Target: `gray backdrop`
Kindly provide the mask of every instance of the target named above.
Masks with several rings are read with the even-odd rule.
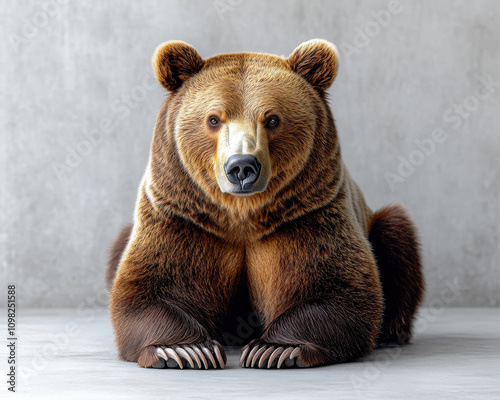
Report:
[[[163,41],[177,39],[193,44],[204,58],[221,52],[252,51],[289,55],[298,44],[312,38],[324,38],[338,45],[341,55],[340,72],[329,94],[342,143],[345,161],[374,209],[391,202],[403,202],[410,208],[421,231],[427,285],[426,304],[438,308],[445,306],[498,306],[500,302],[499,279],[500,107],[499,5],[498,1],[403,1],[399,4],[387,1],[243,1],[239,0],[197,1],[8,1],[1,2],[1,55],[0,94],[1,154],[0,257],[5,282],[17,283],[20,303],[24,306],[81,306],[90,302],[105,304],[103,279],[107,249],[121,226],[131,220],[138,184],[146,165],[155,117],[166,94],[151,76],[150,60],[156,46]]]

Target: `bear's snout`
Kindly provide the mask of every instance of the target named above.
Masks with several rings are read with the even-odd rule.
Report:
[[[252,184],[258,180],[261,168],[261,164],[254,155],[247,154],[235,154],[230,156],[224,166],[224,171],[229,182],[240,186],[240,190],[244,192],[252,190],[251,189]]]
[[[217,139],[217,150],[215,162],[215,172],[218,185],[221,191],[239,197],[245,197],[265,191],[271,175],[271,166],[269,153],[268,136],[265,130],[253,119],[228,121],[220,130]]]

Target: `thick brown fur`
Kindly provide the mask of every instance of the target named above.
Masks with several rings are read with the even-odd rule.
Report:
[[[384,343],[397,342],[401,344],[408,343],[411,338],[412,325],[413,317],[422,298],[424,285],[422,272],[418,239],[416,235],[416,229],[407,212],[401,205],[393,205],[380,210],[373,215],[371,222],[369,237],[377,263],[384,297],[385,306],[384,315],[379,342]]]
[[[202,60],[191,46],[181,42],[170,42],[159,47],[153,61],[158,80],[171,93],[158,114],[148,167],[140,186],[132,232],[124,230],[113,247],[108,276],[110,282],[118,263],[111,293],[111,311],[120,357],[148,368],[160,361],[155,347],[191,344],[213,348],[212,340],[225,338],[236,299],[246,296],[258,319],[259,346],[294,346],[300,350],[298,357],[302,364],[309,366],[348,361],[370,353],[379,342],[398,339],[405,331],[409,338],[412,319],[421,297],[423,286],[418,246],[414,227],[402,209],[396,206],[373,214],[342,161],[335,125],[324,92],[332,83],[338,68],[337,52],[328,42],[316,40],[300,45],[288,59],[271,55],[248,53],[221,55]],[[263,183],[264,190],[248,196],[237,196],[221,190],[222,170],[227,142],[243,129],[262,150],[255,153],[269,174]],[[270,113],[279,118],[280,124],[271,130],[265,125]],[[206,122],[214,114],[220,123],[215,128]]]
[[[332,53],[331,48],[324,46],[319,47],[311,46],[315,41],[313,40],[302,44],[288,57],[288,62],[291,68],[306,79],[312,86],[319,90],[321,94],[330,87],[333,82],[338,70],[338,56],[336,50]]]
[[[108,263],[108,267],[106,271],[105,281],[108,289],[110,290],[112,286],[121,257],[128,243],[132,229],[132,224],[129,224],[124,227],[114,241],[110,250],[109,255]]]
[[[178,41],[165,43],[159,46],[155,54],[153,61],[156,76],[160,84],[169,91],[173,91],[180,87],[185,80],[199,71],[203,66],[203,61],[194,48],[183,42]]]

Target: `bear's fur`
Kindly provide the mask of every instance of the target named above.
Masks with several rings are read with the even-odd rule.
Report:
[[[393,342],[405,343],[410,339],[412,321],[424,289],[416,230],[403,206],[395,205],[373,213],[365,203],[363,195],[343,164],[334,121],[324,93],[333,82],[339,65],[336,49],[327,41],[315,40],[301,44],[289,58],[251,53],[219,55],[203,60],[194,48],[182,42],[168,42],[158,47],[152,62],[159,82],[171,93],[158,114],[148,167],[139,189],[133,225],[125,228],[113,245],[107,278],[111,289],[111,313],[120,357],[146,367],[180,366],[223,367],[226,361],[221,341],[227,338],[227,333],[253,310],[260,326],[253,328],[255,339],[242,349],[241,366],[269,367],[290,365],[311,366],[349,361],[370,353],[378,343]],[[254,164],[228,171],[231,155],[248,155]],[[251,177],[256,181],[249,186],[243,182]]]

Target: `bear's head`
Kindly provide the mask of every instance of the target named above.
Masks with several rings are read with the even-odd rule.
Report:
[[[159,115],[153,145],[153,175],[156,181],[163,181],[164,190],[185,191],[187,180],[179,177],[186,175],[194,184],[190,196],[196,192],[197,197],[208,196],[209,202],[222,205],[228,209],[253,210],[277,200],[278,193],[287,192],[287,186],[300,184],[305,187],[314,187],[331,178],[329,161],[337,152],[334,123],[325,100],[325,92],[334,80],[338,67],[338,57],[335,47],[327,41],[312,40],[302,44],[287,58],[265,54],[251,53],[225,54],[203,59],[194,48],[183,42],[167,42],[158,47],[153,58],[153,65],[158,81],[171,93]],[[183,170],[163,167],[175,163],[176,157]],[[170,184],[162,175],[169,169]]]

